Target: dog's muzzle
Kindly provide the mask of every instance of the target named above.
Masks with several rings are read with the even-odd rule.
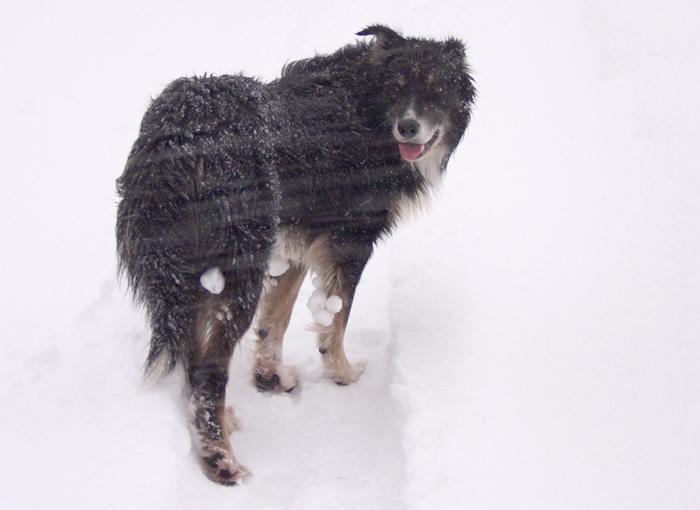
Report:
[[[436,130],[433,135],[427,143],[423,144],[408,142],[399,143],[399,150],[402,158],[409,161],[415,160],[427,153],[439,137],[440,131]],[[417,134],[419,127],[419,123],[412,119],[404,119],[399,122],[398,129],[399,133],[405,138],[412,138]],[[415,133],[411,136],[406,136],[402,131],[402,124],[405,123],[404,128],[406,134],[410,134],[409,129],[415,129]]]

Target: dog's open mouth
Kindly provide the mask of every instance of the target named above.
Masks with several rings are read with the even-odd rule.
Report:
[[[427,153],[438,138],[440,131],[436,130],[434,134],[426,144],[406,143],[399,143],[399,150],[402,158],[406,160],[412,161],[417,159]]]

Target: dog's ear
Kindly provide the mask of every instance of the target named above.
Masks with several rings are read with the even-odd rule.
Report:
[[[404,40],[402,36],[393,30],[383,25],[372,25],[357,33],[356,35],[363,36],[375,36],[375,44],[377,44],[379,48],[386,50],[398,44]]]
[[[370,47],[369,60],[373,66],[380,66],[384,63],[388,51],[400,45],[405,39],[395,31],[383,25],[372,25],[357,33],[356,35],[365,36],[375,36]]]
[[[444,43],[443,53],[457,59],[461,60],[465,60],[465,49],[463,44],[459,39],[449,38]]]

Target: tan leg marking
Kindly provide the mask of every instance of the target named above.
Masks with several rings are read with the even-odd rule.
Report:
[[[250,472],[236,460],[228,436],[238,426],[232,408],[225,408],[225,393],[232,351],[235,343],[226,338],[225,330],[228,326],[225,322],[232,319],[230,310],[219,296],[211,295],[204,299],[198,311],[196,319],[194,343],[189,347],[188,358],[188,372],[193,392],[190,403],[194,441],[200,457],[200,461],[205,473],[211,480],[224,485],[234,485],[244,478],[250,476]]]
[[[329,327],[317,326],[319,347],[327,374],[334,382],[343,385],[351,384],[357,381],[364,371],[366,363],[362,362],[352,364],[348,361],[344,349],[344,336],[350,309],[347,305],[347,301],[343,296],[343,301],[344,305],[342,310],[334,315],[333,322]]]
[[[341,271],[333,265],[328,265],[323,272],[323,289],[328,296],[334,295],[340,297],[342,301],[342,309],[333,315],[333,322],[328,326],[316,325],[315,329],[318,334],[319,351],[323,356],[323,360],[327,375],[338,384],[345,385],[356,382],[364,371],[366,362],[350,363],[347,358],[344,349],[344,336],[352,304],[352,299],[354,295],[354,289],[349,288]]]
[[[253,377],[255,385],[263,390],[284,391],[291,391],[298,383],[298,377],[293,367],[284,367],[283,362],[283,343],[284,335],[289,325],[292,311],[307,269],[292,263],[287,271],[277,278],[277,285],[269,290],[263,299],[258,309],[257,340]]]

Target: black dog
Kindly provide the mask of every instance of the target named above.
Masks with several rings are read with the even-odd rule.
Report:
[[[234,424],[224,402],[229,363],[235,345],[251,325],[257,310],[257,351],[254,382],[261,389],[290,391],[297,383],[296,373],[282,364],[282,341],[302,281],[309,268],[317,274],[310,306],[318,327],[319,349],[330,377],[340,385],[357,381],[363,368],[349,364],[343,349],[343,338],[356,286],[378,239],[389,234],[406,213],[422,204],[439,182],[448,160],[466,130],[475,94],[462,43],[454,39],[439,41],[403,37],[384,26],[372,26],[357,34],[375,36],[371,43],[357,42],[329,55],[287,64],[280,79],[268,84],[242,76],[182,78],[168,86],[148,110],[118,186],[117,246],[121,272],[125,272],[137,299],[146,305],[152,329],[151,349],[147,361],[147,372],[165,374],[182,360],[191,386],[194,434],[207,476],[218,482],[231,485],[248,473],[235,459],[228,438]]]

